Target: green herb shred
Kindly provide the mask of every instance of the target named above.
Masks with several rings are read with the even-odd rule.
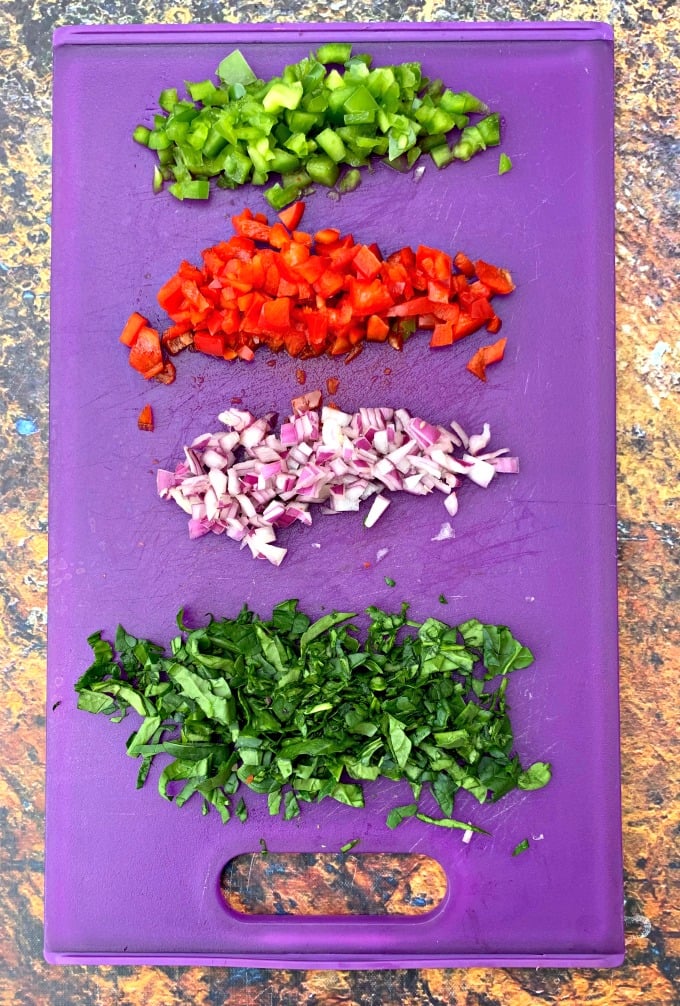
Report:
[[[137,786],[145,785],[157,756],[162,763],[156,779],[160,796],[181,806],[195,795],[203,813],[216,808],[224,823],[232,817],[248,818],[241,787],[266,796],[269,813],[290,821],[300,814],[302,805],[330,798],[356,808],[364,807],[364,783],[382,778],[409,782],[415,802],[394,806],[386,818],[391,829],[412,817],[439,827],[483,830],[453,817],[455,796],[464,789],[481,803],[497,800],[514,789],[531,790],[545,786],[551,778],[551,765],[538,761],[524,769],[515,752],[506,694],[509,674],[532,664],[534,655],[504,626],[484,624],[474,619],[453,627],[433,617],[421,623],[408,618],[408,603],[392,614],[371,605],[365,633],[353,623],[354,613],[332,612],[313,622],[292,598],[276,606],[267,622],[244,606],[236,618],[211,619],[194,630],[185,625],[183,610],[178,615],[179,632],[168,649],[117,628],[114,647],[97,632],[88,638],[95,660],[77,683],[78,708],[120,721],[131,711],[141,720],[127,742],[127,755],[141,760]],[[443,816],[431,815],[432,799]]]
[[[524,838],[514,849],[512,855],[517,856],[529,849],[529,840]]]

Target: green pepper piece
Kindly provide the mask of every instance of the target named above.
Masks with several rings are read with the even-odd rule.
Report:
[[[238,146],[230,146],[223,160],[223,170],[225,177],[234,183],[240,185],[245,183],[248,179],[252,169],[252,161],[242,152]]]
[[[361,85],[355,89],[353,93],[348,98],[345,104],[345,108],[346,112],[350,113],[366,111],[371,111],[375,112],[378,106],[368,87]]]
[[[204,200],[209,198],[209,181],[200,179],[202,180],[187,180],[173,183],[168,190],[177,198],[181,200],[188,199],[199,199]]]
[[[159,107],[168,112],[171,112],[174,107],[178,102],[178,94],[176,88],[170,88],[162,90],[158,100]]]
[[[194,120],[186,139],[187,143],[196,150],[201,151],[205,145],[210,128],[207,122],[203,119]]]
[[[339,169],[338,164],[327,155],[314,155],[307,162],[306,169],[312,180],[328,187],[332,187],[338,179],[339,173]]]
[[[148,147],[151,134],[151,130],[142,125],[138,125],[133,132],[133,140],[141,145]]]
[[[187,84],[187,90],[193,101],[205,104],[209,104],[210,100],[217,90],[214,84],[209,79],[204,81]]]
[[[343,43],[334,42],[321,45],[315,53],[315,57],[318,62],[324,64],[344,64],[350,59],[352,48],[351,43]]]
[[[460,160],[467,161],[474,155],[490,146],[497,146],[500,142],[500,120],[498,114],[492,113],[475,125],[466,127],[463,131],[459,142],[454,148],[454,156]]]
[[[285,142],[284,146],[299,158],[301,159],[305,158],[317,148],[317,144],[312,140],[308,140],[306,136],[302,133],[295,133]]]
[[[278,182],[265,191],[264,196],[268,203],[275,211],[279,211],[291,203],[295,202],[300,197],[300,188],[294,185],[281,186]]]
[[[272,151],[272,156],[269,162],[269,170],[277,172],[281,174],[294,171],[300,166],[300,160],[295,154],[275,147]]]
[[[502,175],[508,172],[512,169],[512,162],[509,156],[505,153],[501,153],[499,159],[498,175]]]
[[[361,184],[361,174],[359,170],[354,167],[346,172],[337,185],[337,190],[342,194],[348,193],[353,191]]]
[[[478,98],[466,91],[463,91],[455,93],[448,89],[442,93],[440,100],[440,107],[446,111],[452,113],[467,113],[471,112],[482,113],[488,111],[488,107]]]
[[[210,127],[206,139],[203,146],[203,150],[204,156],[211,159],[217,156],[223,149],[226,145],[227,141],[214,127]]]
[[[262,100],[262,106],[266,112],[277,112],[283,109],[296,109],[300,103],[303,93],[303,89],[302,84],[298,81],[291,82],[289,84],[279,80],[274,82],[269,88]]]
[[[153,130],[149,132],[147,145],[150,149],[158,151],[163,150],[171,146],[172,141],[164,131]]]
[[[180,143],[184,141],[189,133],[190,123],[186,121],[177,121],[174,119],[169,119],[165,132],[168,137],[175,143]]]
[[[282,184],[284,188],[291,187],[296,187],[299,189],[303,189],[310,185],[312,181],[311,177],[307,171],[303,169],[282,176]]]
[[[316,114],[298,109],[286,112],[286,120],[290,129],[293,134],[297,133],[306,134],[319,122]]]
[[[222,60],[217,68],[217,75],[224,84],[229,85],[236,85],[234,84],[247,85],[257,80],[256,77],[240,50],[234,50]]]
[[[438,168],[443,168],[454,160],[456,156],[453,150],[445,142],[443,145],[435,147],[429,151],[431,157],[433,161]]]
[[[346,149],[342,139],[338,134],[328,127],[316,135],[315,139],[318,144],[333,161],[337,163],[342,162],[346,154]]]

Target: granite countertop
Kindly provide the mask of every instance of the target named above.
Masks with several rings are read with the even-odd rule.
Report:
[[[677,918],[680,870],[679,746],[677,666],[678,528],[677,524],[679,319],[676,292],[678,247],[677,84],[680,62],[678,9],[672,2],[567,2],[558,14],[564,19],[599,19],[613,24],[616,42],[617,101],[618,465],[623,813],[627,937],[625,965],[613,971],[453,970],[362,972],[269,972],[257,969],[139,968],[50,968],[42,960],[42,887],[44,784],[44,700],[46,609],[50,186],[51,32],[58,24],[214,21],[366,20],[366,11],[356,2],[291,5],[249,1],[233,9],[202,0],[190,6],[113,0],[107,8],[79,0],[66,7],[38,0],[31,4],[6,3],[0,72],[0,301],[1,475],[3,519],[0,528],[0,647],[3,654],[0,789],[0,1004],[77,1003],[162,1004],[261,1003],[447,1004],[523,1006],[533,1001],[664,1006],[680,1002],[680,935]],[[474,20],[483,14],[473,3],[455,7],[429,0],[421,5],[384,2],[371,9],[370,20]],[[553,18],[553,9],[545,2],[493,3],[482,12],[489,20]]]

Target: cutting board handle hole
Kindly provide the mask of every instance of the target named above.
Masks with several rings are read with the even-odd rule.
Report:
[[[403,853],[266,853],[259,852],[235,856],[225,866],[220,877],[220,894],[229,909],[244,916],[424,916],[439,907],[447,894],[447,879],[444,869],[437,861],[423,854]]]

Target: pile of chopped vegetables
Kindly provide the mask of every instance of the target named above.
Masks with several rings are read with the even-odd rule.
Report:
[[[524,770],[515,751],[506,695],[509,673],[532,664],[534,656],[504,626],[486,625],[474,619],[454,627],[432,617],[421,623],[408,619],[406,603],[395,615],[368,607],[370,623],[364,643],[351,622],[353,613],[332,613],[312,623],[292,599],[276,606],[266,622],[245,607],[235,619],[216,620],[191,631],[178,615],[180,634],[170,642],[170,656],[156,643],[133,637],[119,626],[113,649],[98,632],[89,637],[95,661],[76,684],[79,708],[120,720],[132,708],[143,720],[127,742],[127,754],[142,761],[136,786],[143,786],[156,755],[166,756],[158,781],[159,794],[179,806],[198,793],[204,814],[214,805],[225,823],[234,812],[242,821],[248,816],[245,800],[236,798],[242,785],[267,797],[270,814],[292,819],[300,813],[300,802],[314,803],[329,798],[354,807],[364,807],[363,782],[385,778],[410,783],[414,801],[393,807],[386,820],[390,828],[411,817],[442,827],[480,833],[482,829],[453,817],[455,795],[464,789],[481,802],[496,801],[513,790],[535,790],[547,785],[551,777],[551,765],[537,761]],[[444,817],[427,814],[429,793]]]
[[[385,493],[401,491],[422,497],[437,489],[445,495],[444,506],[451,517],[458,510],[457,490],[465,478],[486,489],[496,473],[518,473],[518,459],[507,455],[507,448],[489,452],[490,429],[486,423],[481,434],[469,437],[455,421],[449,429],[412,416],[406,409],[364,408],[353,414],[321,405],[321,393],[313,392],[293,401],[294,411],[276,434],[273,415],[257,418],[249,412],[231,408],[218,416],[228,432],[202,434],[184,449],[185,460],[172,471],[158,470],[157,485],[160,498],[174,500],[189,516],[189,534],[194,539],[210,532],[223,534],[249,548],[253,556],[280,566],[288,550],[276,544],[277,530],[297,522],[312,525],[312,506],[321,506],[324,513],[357,512],[365,500],[373,499],[363,524],[370,529],[391,503]]]
[[[137,311],[126,322],[120,341],[130,348],[130,364],[147,378],[158,376],[165,381],[171,362],[165,362],[164,349],[172,356],[188,348],[227,360],[252,360],[258,347],[304,359],[325,354],[353,359],[368,342],[387,343],[399,351],[408,337],[418,329],[431,331],[430,347],[443,348],[483,328],[497,334],[502,324],[491,303],[493,296],[509,294],[515,287],[508,271],[460,253],[453,258],[444,251],[421,244],[416,250],[405,246],[384,259],[377,245],[356,243],[352,235],[342,236],[336,228],[325,228],[312,235],[297,229],[305,206],[301,201],[285,210],[272,226],[263,215],[246,210],[232,218],[235,236],[203,251],[200,268],[185,261],[158,292],[158,302],[174,323],[160,336]],[[486,364],[502,359],[506,339],[494,345]]]
[[[350,43],[329,43],[268,81],[259,80],[238,49],[226,57],[217,68],[218,85],[209,80],[187,84],[189,99],[180,99],[176,87],[163,90],[159,99],[160,112],[155,115],[152,129],[140,124],[132,133],[135,140],[158,154],[153,183],[156,193],[169,181],[169,191],[179,199],[208,199],[212,177],[220,188],[234,189],[245,184],[266,185],[272,174],[280,178],[264,194],[273,209],[280,209],[294,201],[314,182],[347,193],[360,183],[360,169],[376,158],[400,170],[407,171],[427,152],[438,169],[456,160],[467,161],[482,150],[500,144],[500,117],[467,91],[455,93],[439,81],[426,79],[418,62],[372,68],[372,57],[365,54],[352,56]],[[484,116],[471,125],[470,115]]]

